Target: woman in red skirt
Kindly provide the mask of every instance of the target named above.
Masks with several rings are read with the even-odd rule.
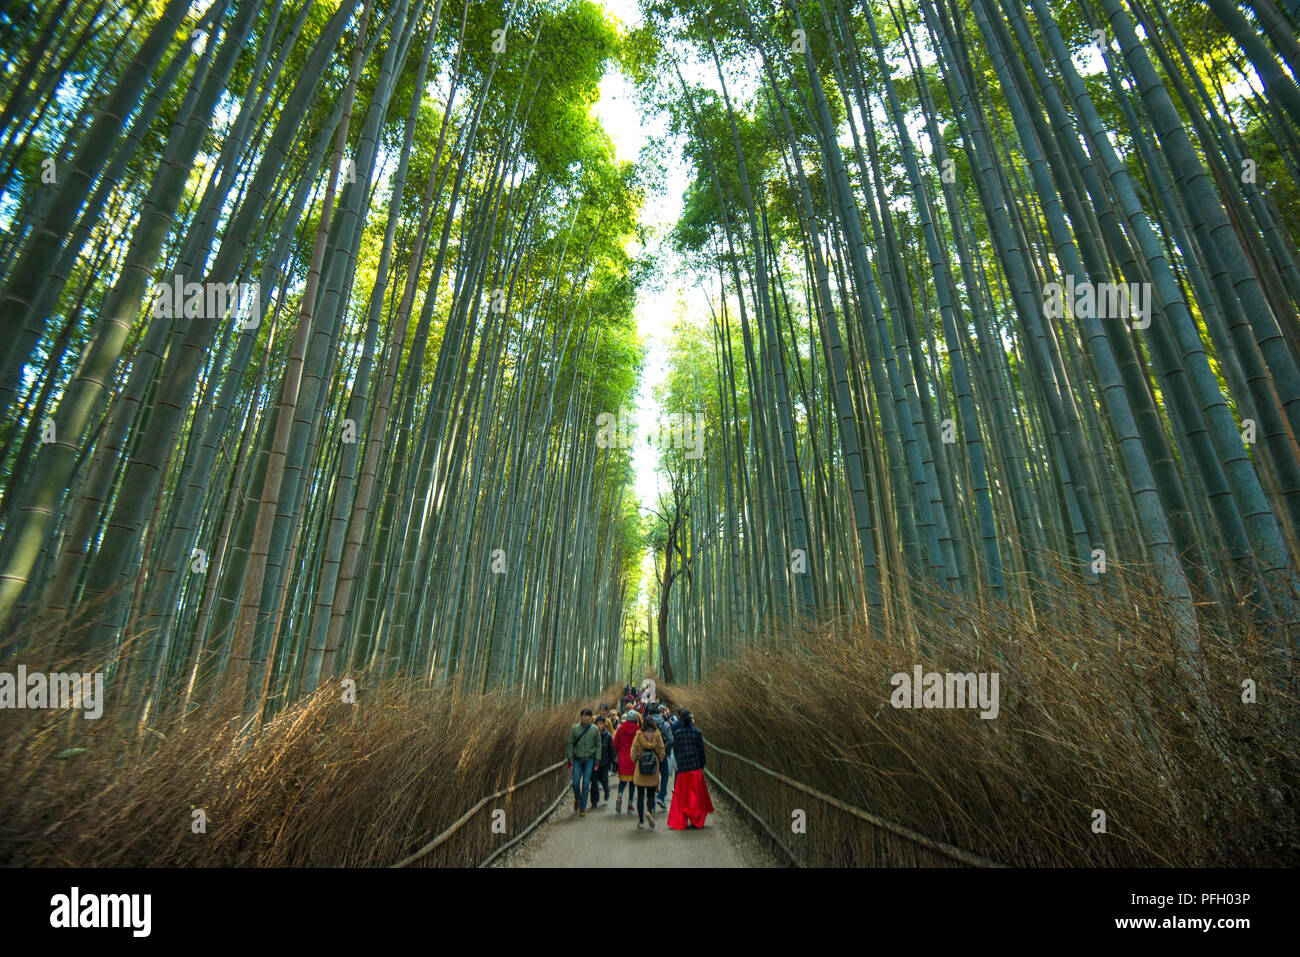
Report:
[[[679,830],[703,827],[708,814],[714,810],[704,776],[705,756],[702,733],[694,725],[690,710],[682,709],[678,714],[680,728],[674,728],[674,754],[676,759],[677,773],[667,822],[668,828]]]

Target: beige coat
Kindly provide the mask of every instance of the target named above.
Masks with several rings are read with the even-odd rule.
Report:
[[[634,767],[638,767],[638,761],[640,753],[647,750],[653,750],[661,763],[665,758],[666,750],[661,735],[653,723],[647,722],[641,731],[637,734],[632,743],[631,756]],[[657,769],[653,774],[648,775],[636,770],[633,779],[634,785],[642,787],[658,787],[660,780],[660,775]],[[648,736],[647,731],[652,732]]]

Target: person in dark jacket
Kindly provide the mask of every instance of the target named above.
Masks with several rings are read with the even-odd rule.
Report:
[[[662,714],[660,705],[652,703],[647,706],[647,713],[649,718],[660,733],[665,749],[665,755],[660,764],[657,797],[657,805],[667,811],[667,804],[665,800],[668,792],[669,768],[669,759],[674,749],[674,732]]]
[[[678,715],[680,726],[675,735],[674,748],[677,772],[667,824],[669,828],[679,830],[703,827],[709,813],[714,810],[704,776],[705,753],[702,733],[695,727],[690,711],[683,708]]]
[[[596,718],[595,724],[601,736],[601,752],[591,778],[591,807],[594,811],[599,806],[600,792],[603,787],[604,800],[608,803],[609,793],[609,773],[615,759],[613,737],[607,727],[605,717],[601,716]]]

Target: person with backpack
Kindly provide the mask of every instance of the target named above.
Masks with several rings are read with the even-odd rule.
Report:
[[[566,758],[573,773],[572,784],[574,795],[574,811],[581,817],[585,817],[590,781],[593,769],[601,750],[601,737],[597,728],[593,726],[591,709],[585,707],[580,714],[580,722],[572,727],[566,742]]]
[[[667,723],[669,729],[674,738],[680,726],[680,724],[676,716],[666,704],[660,704],[660,714]],[[677,768],[675,755],[670,748],[667,762],[669,775],[675,775]]]
[[[632,813],[635,794],[634,775],[635,770],[631,752],[632,745],[639,732],[639,718],[635,711],[629,709],[619,726],[614,737],[614,748],[617,760],[619,777],[619,785],[615,808],[616,813],[622,813],[623,794],[626,787],[628,795],[628,814]]]
[[[678,714],[679,727],[675,736],[675,750],[677,773],[667,822],[670,829],[680,830],[703,827],[709,813],[714,810],[704,776],[705,754],[702,734],[694,724],[690,710],[682,709]]]
[[[664,745],[665,754],[662,759],[658,771],[658,790],[656,798],[658,806],[664,810],[669,810],[666,801],[669,773],[669,764],[667,755],[671,755],[674,745],[674,732],[661,712],[661,706],[651,702],[647,707],[647,712],[650,720],[659,732]]]
[[[652,720],[646,720],[641,730],[633,740],[630,755],[635,767],[633,782],[637,792],[638,830],[643,828],[647,818],[651,829],[655,827],[654,813],[655,809],[654,800],[655,791],[659,784],[661,763],[665,760],[665,747],[659,731]]]
[[[591,806],[594,811],[599,806],[600,790],[603,786],[604,799],[608,804],[609,790],[609,772],[614,760],[613,738],[606,726],[606,720],[605,716],[598,716],[595,722],[601,738],[601,752],[591,779]]]

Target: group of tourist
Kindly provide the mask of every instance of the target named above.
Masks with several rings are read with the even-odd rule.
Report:
[[[609,803],[611,770],[617,769],[618,785],[613,813],[623,814],[625,791],[627,796],[626,813],[638,815],[637,829],[656,827],[655,810],[665,809],[670,830],[701,829],[713,807],[703,772],[705,761],[703,737],[688,709],[673,713],[667,705],[651,700],[638,702],[630,685],[624,689],[621,711],[602,703],[594,716],[590,708],[582,709],[578,723],[571,728],[566,745],[566,758],[572,771],[575,814],[585,818],[589,799],[592,810]],[[667,802],[669,777],[675,779],[671,803]]]

